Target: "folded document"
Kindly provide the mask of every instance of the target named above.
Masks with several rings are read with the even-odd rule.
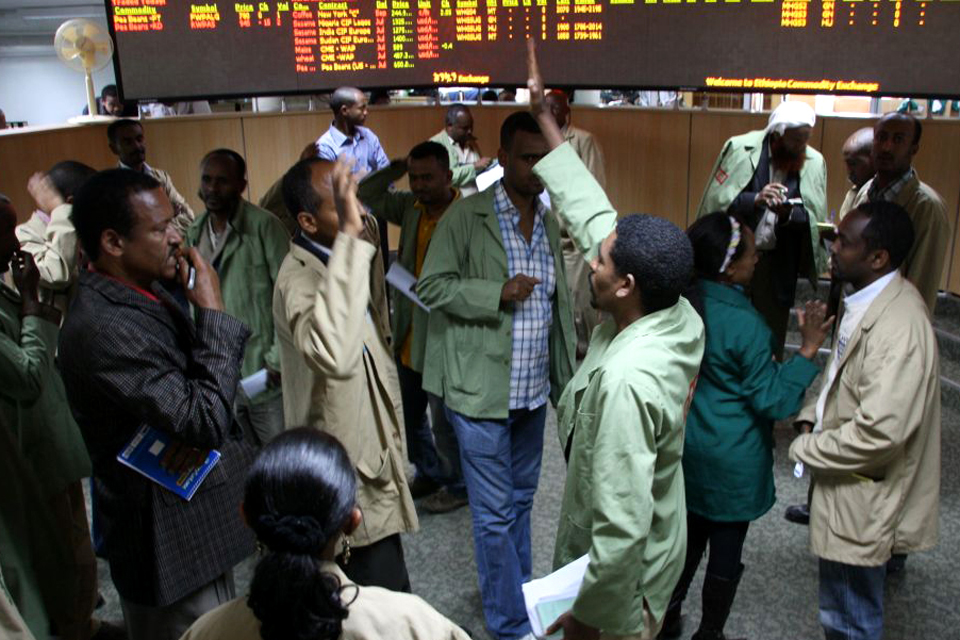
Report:
[[[534,635],[538,637],[544,637],[544,631],[563,614],[570,610],[579,592],[589,561],[589,556],[585,555],[546,576],[523,584],[522,588],[527,613]],[[562,631],[548,637],[553,638],[562,638]]]

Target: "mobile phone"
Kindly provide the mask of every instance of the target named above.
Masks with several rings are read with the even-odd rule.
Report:
[[[799,197],[795,197],[797,198],[791,198],[786,201],[789,204],[793,206],[803,206],[803,199]]]
[[[189,268],[188,276],[187,289],[191,291],[195,288],[196,280],[196,271],[195,267],[191,265]]]

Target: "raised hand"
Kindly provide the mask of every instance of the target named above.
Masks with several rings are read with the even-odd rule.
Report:
[[[527,84],[530,94],[530,111],[537,120],[551,150],[563,144],[563,137],[552,114],[545,104],[544,97],[544,83],[540,72],[536,55],[536,44],[534,39],[527,39],[527,71],[528,79]]]
[[[332,180],[333,194],[339,220],[340,231],[355,238],[359,237],[364,230],[363,215],[363,208],[357,197],[357,184],[351,172],[351,166],[346,156],[340,156],[332,172]]]
[[[32,175],[28,181],[27,189],[38,208],[45,213],[49,214],[58,206],[64,204],[64,200],[60,193],[48,175],[42,172],[37,172]]]

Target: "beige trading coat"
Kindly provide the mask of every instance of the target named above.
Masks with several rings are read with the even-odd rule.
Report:
[[[397,371],[390,343],[382,276],[371,279],[371,265],[377,252],[375,244],[339,234],[326,263],[301,235],[296,236],[278,274],[272,309],[280,350],[285,421],[287,428],[311,426],[336,436],[344,446],[356,468],[359,481],[357,501],[364,515],[360,528],[350,537],[353,546],[365,546],[393,534],[417,530],[418,520],[403,470],[406,458],[403,419]],[[371,288],[380,288],[376,303],[371,303]]]
[[[333,562],[324,562],[320,571],[336,576],[343,587],[341,598],[347,604],[348,616],[342,623],[342,632],[337,640],[469,640],[470,636],[420,598],[411,594],[394,592],[376,587],[356,586]],[[246,596],[231,601],[209,612],[197,620],[180,640],[262,640],[259,621],[248,606]]]
[[[799,436],[790,447],[790,456],[812,470],[816,480],[810,508],[810,542],[813,553],[822,558],[851,565],[880,566],[894,553],[910,553],[931,548],[937,543],[940,481],[940,382],[937,343],[924,302],[915,287],[898,274],[871,304],[850,339],[826,399],[821,432]],[[812,394],[797,420],[815,422],[817,396]]]
[[[943,201],[937,192],[914,175],[901,189],[894,201],[906,210],[913,225],[915,236],[914,242],[899,271],[916,286],[924,300],[930,315],[933,315],[950,242],[953,236]],[[861,187],[853,206],[857,206],[869,200],[869,192],[874,179],[871,179]]]

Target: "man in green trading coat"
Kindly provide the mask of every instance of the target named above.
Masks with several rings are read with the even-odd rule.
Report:
[[[697,212],[698,218],[716,211],[728,211],[739,214],[754,230],[760,256],[751,287],[751,300],[776,336],[775,356],[781,358],[798,276],[806,276],[814,282],[826,268],[826,250],[819,240],[817,223],[826,221],[826,166],[822,155],[807,144],[815,123],[815,112],[803,102],[784,102],[774,110],[765,129],[734,136],[725,143],[712,169]]]
[[[615,636],[646,640],[655,638],[684,561],[686,542],[684,487],[680,464],[685,416],[694,388],[704,346],[703,323],[693,308],[680,294],[689,281],[694,258],[686,234],[666,220],[642,214],[619,219],[599,185],[561,135],[551,115],[542,106],[543,92],[531,45],[529,51],[531,106],[552,150],[533,169],[549,191],[554,208],[591,264],[591,288],[596,306],[611,316],[594,331],[585,359],[561,397],[557,410],[560,444],[569,463],[553,563],[556,568],[589,553],[585,577],[571,608],[546,631],[551,633],[562,628],[566,640]]]
[[[71,414],[64,388],[54,363],[59,333],[60,310],[41,302],[38,291],[40,275],[31,254],[21,251],[15,234],[16,212],[0,195],[0,274],[12,267],[16,291],[0,282],[0,422],[5,431],[0,447],[14,447],[9,454],[17,466],[4,470],[17,476],[9,482],[0,480],[0,565],[14,601],[35,635],[45,638],[49,619],[56,622],[63,638],[87,638],[93,630],[92,616],[96,594],[96,564],[89,535],[81,479],[90,475],[90,462],[82,436]]]
[[[200,197],[206,209],[188,229],[186,239],[189,246],[196,246],[204,258],[218,271],[225,310],[248,326],[252,332],[245,349],[241,375],[246,378],[266,368],[268,382],[265,390],[251,398],[242,393],[237,395],[237,416],[252,443],[261,446],[283,431],[284,425],[282,392],[280,382],[280,357],[272,311],[273,290],[281,264],[289,249],[290,238],[283,224],[273,214],[242,198],[246,183],[246,162],[237,152],[227,149],[217,149],[208,153],[201,162]]]

